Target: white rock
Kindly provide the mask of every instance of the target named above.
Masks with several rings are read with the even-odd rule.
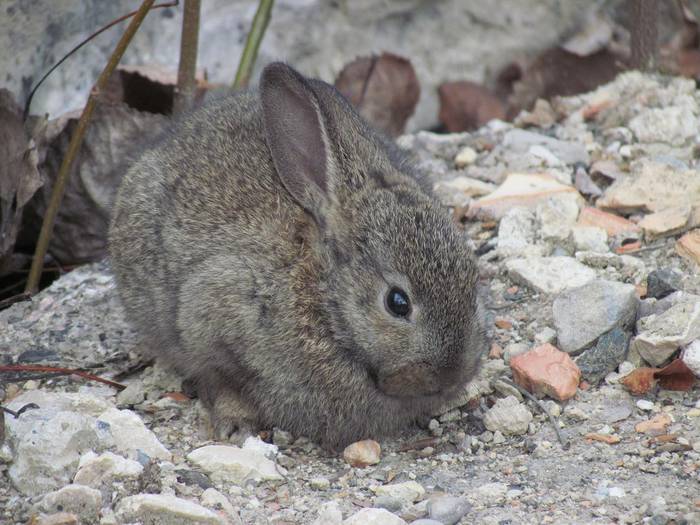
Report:
[[[407,523],[404,520],[384,509],[372,508],[365,508],[352,515],[343,522],[343,525],[404,525]]]
[[[517,255],[521,256],[526,255],[543,255],[545,247],[536,246],[537,232],[537,225],[535,211],[523,207],[514,207],[505,213],[499,224],[498,230],[497,247],[498,251],[505,256]]]
[[[700,297],[689,294],[683,294],[675,304],[663,313],[642,318],[637,323],[637,334],[630,343],[630,351],[637,351],[645,361],[654,366],[659,366],[669,358],[681,347],[688,345],[695,340],[700,338]]]
[[[328,490],[330,487],[330,481],[325,477],[315,477],[310,480],[309,484],[312,488],[316,490]]]
[[[677,106],[671,106],[663,108],[645,108],[629,122],[629,127],[634,133],[640,142],[652,143],[656,142],[667,143],[678,146],[684,145],[685,141],[696,136],[700,131],[697,116],[686,108]]]
[[[225,521],[212,511],[202,506],[187,500],[170,495],[160,494],[140,494],[124,498],[117,506],[116,515],[121,523],[130,523],[137,522],[155,525],[184,524],[191,525],[222,525]]]
[[[539,234],[546,240],[558,241],[562,241],[568,238],[576,222],[580,210],[579,205],[580,196],[575,193],[566,193],[553,196],[538,204],[536,208],[536,214],[540,224]]]
[[[477,152],[472,148],[468,146],[463,147],[454,158],[455,165],[458,169],[462,169],[468,165],[473,164],[477,159]]]
[[[596,275],[595,271],[580,263],[576,259],[566,256],[550,257],[515,259],[506,262],[506,267],[509,275],[513,280],[526,285],[540,292],[551,294],[555,294],[565,290],[582,286],[595,279]]]
[[[572,229],[572,238],[576,251],[583,251],[601,253],[609,253],[608,238],[607,232],[601,228],[590,226],[574,226]]]
[[[56,491],[46,494],[39,503],[39,507],[42,511],[47,513],[64,512],[69,512],[78,516],[83,523],[93,523],[98,520],[102,503],[102,496],[100,491],[92,488],[81,485],[72,484],[64,487]]]
[[[406,482],[372,487],[373,492],[379,496],[386,496],[394,498],[404,503],[412,503],[422,499],[425,495],[425,489],[418,483],[414,481],[408,481]]]
[[[533,418],[531,412],[513,396],[509,396],[498,400],[485,414],[483,420],[485,427],[493,432],[498,431],[505,435],[519,435],[524,434],[528,431],[528,427]]]
[[[284,470],[258,451],[225,445],[208,445],[192,451],[187,455],[187,459],[209,474],[211,479],[216,483],[229,483],[240,484],[249,479],[262,480],[283,480]]]
[[[128,481],[137,481],[143,470],[143,466],[138,462],[121,456],[108,451],[98,455],[91,451],[80,457],[78,469],[73,482],[95,488],[108,487],[117,482]]]
[[[487,483],[480,486],[474,491],[474,495],[480,499],[486,504],[498,504],[504,500],[509,487],[505,483],[497,482],[492,483]]]
[[[212,510],[219,511],[223,511],[234,523],[240,523],[240,518],[236,510],[226,496],[214,488],[208,488],[202,493],[201,500],[202,505]]]
[[[257,452],[270,459],[274,459],[277,455],[280,449],[276,445],[267,443],[258,437],[256,436],[249,436],[245,441],[242,448],[245,450],[249,450]]]
[[[313,525],[342,525],[343,521],[342,512],[337,502],[333,501],[323,504]]]
[[[685,365],[698,377],[700,377],[700,339],[697,339],[688,345],[684,351],[682,355],[682,359]]]
[[[653,410],[654,406],[654,403],[650,401],[643,399],[639,399],[641,400],[637,400],[636,405],[639,409],[645,411],[649,411]]]
[[[109,408],[98,417],[98,425],[100,422],[109,424],[108,430],[112,437],[117,450],[126,453],[140,451],[152,458],[169,460],[172,454],[165,448],[152,431],[147,428],[141,418],[131,410],[119,410],[115,408]]]

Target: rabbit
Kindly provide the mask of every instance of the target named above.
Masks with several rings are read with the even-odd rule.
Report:
[[[272,63],[263,68],[258,89],[235,93],[194,111],[171,130],[128,170],[119,190],[110,227],[110,254],[117,287],[128,318],[151,352],[189,380],[208,411],[215,436],[224,440],[243,428],[281,428],[335,450],[359,439],[387,437],[426,417],[459,393],[476,372],[486,339],[476,290],[477,266],[467,238],[430,191],[426,179],[412,165],[406,152],[371,128],[333,87],[323,81],[306,78],[285,63]]]

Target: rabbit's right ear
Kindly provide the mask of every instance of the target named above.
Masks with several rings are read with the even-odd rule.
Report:
[[[317,222],[322,223],[322,211],[330,193],[331,179],[330,174],[333,164],[323,115],[318,99],[306,80],[297,72],[285,64],[279,62],[268,65],[262,72],[260,88],[266,136],[276,170],[286,188],[295,200],[315,217]]]

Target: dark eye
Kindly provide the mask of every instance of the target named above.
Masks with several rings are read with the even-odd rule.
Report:
[[[399,288],[393,286],[388,293],[386,299],[386,306],[390,313],[399,317],[406,317],[410,314],[411,308],[409,299],[406,293]]]

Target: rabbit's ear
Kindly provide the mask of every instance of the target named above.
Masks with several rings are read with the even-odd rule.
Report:
[[[285,64],[279,62],[268,65],[262,73],[260,88],[267,142],[270,149],[275,167],[285,187],[296,201],[315,216],[318,221],[330,189],[331,154],[322,113],[319,102],[307,81],[297,72]]]

